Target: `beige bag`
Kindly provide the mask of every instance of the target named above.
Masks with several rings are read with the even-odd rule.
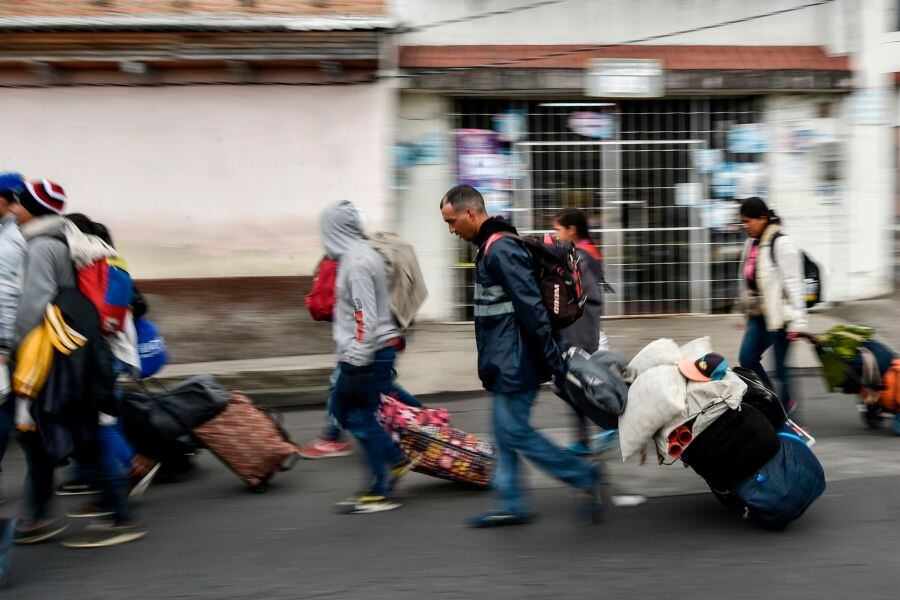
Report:
[[[428,296],[427,288],[413,246],[392,232],[378,232],[368,236],[368,242],[383,258],[386,264],[392,313],[400,329],[405,330],[411,325],[418,311]]]

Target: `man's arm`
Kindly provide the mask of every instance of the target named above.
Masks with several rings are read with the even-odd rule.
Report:
[[[553,336],[548,313],[542,299],[535,277],[530,254],[518,240],[504,238],[495,242],[485,257],[489,269],[499,280],[502,287],[512,302],[517,319],[547,364],[555,374],[561,374],[564,370],[560,350]]]
[[[353,274],[348,279],[348,290],[351,296],[356,324],[356,335],[346,351],[346,361],[355,366],[366,366],[373,363],[375,351],[375,337],[377,325],[377,311],[374,281],[371,275],[367,273]]]

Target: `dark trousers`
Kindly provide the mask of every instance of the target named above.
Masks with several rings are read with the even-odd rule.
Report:
[[[389,494],[388,465],[403,461],[404,453],[377,421],[376,413],[380,405],[380,396],[391,392],[394,387],[394,364],[397,349],[387,348],[376,352],[373,365],[362,369],[343,363],[339,364],[340,372],[334,387],[332,398],[332,412],[342,427],[348,431],[357,439],[364,450],[373,484],[371,490],[375,494],[385,496]]]
[[[763,353],[772,346],[774,351],[776,374],[780,382],[780,399],[785,408],[790,407],[791,401],[789,375],[786,361],[789,344],[786,330],[782,329],[776,332],[772,332],[767,329],[764,317],[760,316],[750,316],[747,322],[747,326],[741,346],[739,359],[740,365],[755,372],[768,387],[775,389],[761,363]]]

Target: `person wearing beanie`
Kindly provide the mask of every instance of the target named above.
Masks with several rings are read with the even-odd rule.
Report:
[[[15,200],[15,196],[25,187],[25,181],[21,174],[12,172],[0,173],[0,391],[8,390],[10,379],[8,368],[9,355],[11,350],[19,298],[19,272],[25,255],[26,243],[17,225],[16,220],[10,209]],[[5,454],[9,436],[13,423],[13,402],[4,402],[0,400],[0,462]]]
[[[788,343],[798,335],[809,331],[805,297],[802,252],[793,240],[782,232],[780,220],[761,198],[754,197],[742,201],[740,215],[748,236],[741,262],[741,296],[747,317],[747,327],[741,344],[739,361],[741,366],[753,370],[768,387],[775,389],[761,363],[762,353],[774,346],[776,375],[780,381],[780,399],[788,412],[794,409],[794,402],[791,395],[787,364]]]
[[[27,245],[21,276],[21,294],[12,343],[17,346],[35,327],[43,323],[46,307],[56,301],[61,292],[77,288],[77,278],[70,250],[69,234],[78,228],[63,216],[67,200],[65,190],[57,183],[45,179],[27,182],[16,195],[12,209]],[[69,514],[74,517],[112,517],[112,523],[89,531],[84,540],[68,542],[64,545],[82,548],[106,546],[132,541],[144,536],[147,531],[135,520],[124,490],[124,478],[98,443],[87,442],[77,449],[76,462],[91,483],[102,492],[100,499],[102,506],[94,506],[92,511],[80,509]],[[16,422],[23,430],[18,439],[28,459],[28,512],[16,528],[16,542],[22,544],[38,543],[54,537],[67,528],[64,518],[55,515],[53,509],[55,460],[51,456],[29,418],[30,411],[17,409]],[[88,423],[98,424],[99,414],[79,413],[65,417],[74,427]],[[100,380],[115,381],[109,357],[105,365],[109,373],[92,375],[95,385],[103,386]],[[90,369],[103,369],[103,361],[99,359]]]

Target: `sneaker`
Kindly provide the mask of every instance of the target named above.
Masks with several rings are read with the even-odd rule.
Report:
[[[591,453],[591,449],[587,445],[582,442],[576,442],[566,447],[566,450],[570,453],[580,457],[589,456]]]
[[[68,526],[62,518],[55,518],[51,519],[44,519],[36,522],[31,519],[24,519],[20,521],[16,527],[14,540],[16,544],[33,544],[48,540],[66,530]]]
[[[161,463],[156,463],[151,469],[139,477],[133,476],[129,485],[128,494],[129,499],[135,500],[140,498],[148,488],[161,467]]]
[[[306,459],[319,459],[346,456],[352,454],[352,447],[350,443],[338,441],[330,441],[318,438],[316,440],[300,449],[299,455]]]
[[[398,508],[402,505],[398,501],[392,498],[368,492],[356,495],[341,502],[337,503],[336,507],[338,511],[344,514],[363,514],[381,512],[393,510]]]
[[[593,523],[597,524],[602,521],[612,502],[609,490],[609,486],[600,465],[597,465],[595,469],[596,476],[594,484],[589,488],[579,491],[578,495],[579,509],[584,516]]]
[[[99,490],[95,488],[85,480],[76,478],[59,486],[56,490],[56,494],[60,496],[91,495],[100,494]]]
[[[484,528],[515,525],[527,524],[534,520],[534,515],[525,513],[521,513],[498,511],[487,512],[471,518],[467,521],[468,526],[475,528]]]
[[[392,492],[399,482],[399,481],[417,465],[420,460],[420,455],[417,455],[410,459],[406,459],[396,464],[392,467],[388,489]]]
[[[64,546],[71,548],[96,548],[113,546],[138,540],[145,536],[148,532],[146,528],[136,521],[118,524],[94,524],[85,529],[85,533],[82,537],[74,540],[63,542]]]
[[[71,518],[98,518],[112,515],[113,512],[94,504],[87,504],[75,508],[67,512],[67,516]]]

